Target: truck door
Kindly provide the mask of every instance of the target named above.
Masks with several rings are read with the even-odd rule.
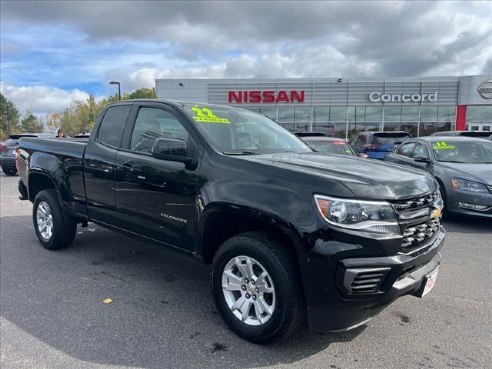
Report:
[[[115,174],[114,165],[116,154],[120,146],[127,119],[131,108],[131,104],[123,104],[110,107],[106,110],[96,133],[87,145],[84,158],[84,167],[85,189],[87,204],[87,209],[90,219],[112,225],[117,225],[116,202],[114,188],[114,178]]]
[[[135,118],[135,123],[120,151],[116,154],[116,204],[119,218],[123,228],[144,236],[184,249],[192,250],[196,220],[197,169],[186,167],[184,163],[157,159],[151,155],[152,146],[157,138],[164,137],[185,140],[189,148],[197,148],[196,143],[185,120],[174,112],[172,108],[166,105],[157,103],[136,103],[132,114]]]

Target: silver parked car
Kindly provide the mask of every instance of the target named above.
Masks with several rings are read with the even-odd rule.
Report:
[[[492,142],[478,138],[464,137],[423,137],[416,139],[411,139],[402,144],[392,153],[387,155],[384,160],[399,164],[423,169],[433,174],[439,183],[445,203],[445,209],[450,212],[487,217],[492,218]]]

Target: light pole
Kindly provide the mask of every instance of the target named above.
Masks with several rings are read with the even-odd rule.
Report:
[[[118,85],[118,93],[119,101],[121,101],[121,97],[120,82],[116,81],[112,81],[108,84],[114,85]]]

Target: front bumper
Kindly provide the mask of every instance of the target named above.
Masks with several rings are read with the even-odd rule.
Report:
[[[476,216],[492,218],[492,193],[476,193],[468,191],[454,190],[448,187],[447,192],[446,210],[453,213],[457,213]]]
[[[334,272],[334,283],[318,291],[317,298],[311,300],[307,308],[309,326],[311,330],[320,332],[349,330],[367,322],[399,297],[406,295],[416,295],[421,291],[425,277],[439,265],[441,260],[440,250],[443,246],[446,234],[445,230],[441,226],[437,235],[427,247],[414,254],[399,254],[391,256],[377,257],[352,257],[349,252],[346,257],[341,252],[341,258],[337,260],[336,254],[312,255],[311,262],[316,269],[321,266],[324,260]],[[358,271],[374,274],[368,274],[372,283],[377,279],[376,274],[380,276],[375,288],[356,291],[349,286]],[[355,246],[348,243],[344,245],[338,241],[333,241],[338,250],[349,250]],[[309,289],[308,293],[314,293],[313,289]],[[378,269],[379,273],[373,273]]]

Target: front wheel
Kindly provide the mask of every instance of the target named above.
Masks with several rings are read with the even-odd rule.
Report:
[[[43,247],[52,250],[61,249],[69,246],[73,241],[76,235],[77,223],[63,212],[54,189],[40,191],[36,196],[33,207],[33,223],[37,237]]]
[[[240,336],[252,342],[263,344],[278,341],[287,337],[297,330],[301,322],[303,301],[298,274],[293,259],[284,245],[280,245],[275,239],[268,234],[257,232],[250,232],[235,236],[225,242],[219,249],[214,259],[212,270],[212,285],[215,302],[220,314],[230,329]]]

